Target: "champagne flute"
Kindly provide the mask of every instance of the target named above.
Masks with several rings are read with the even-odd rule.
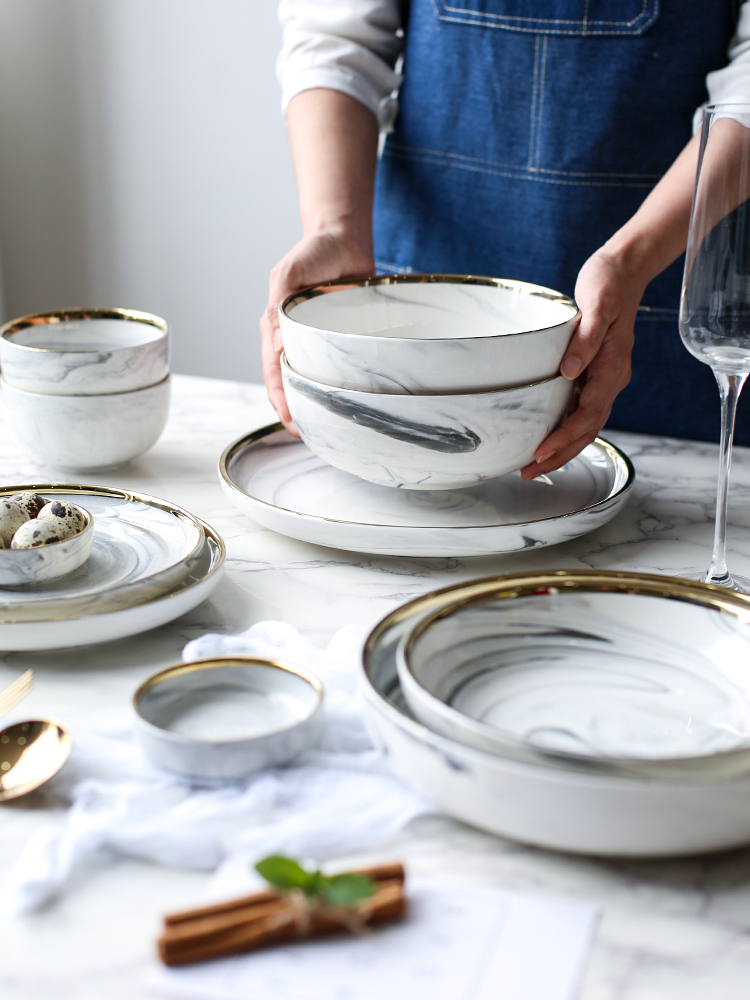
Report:
[[[712,368],[719,388],[721,403],[721,440],[714,540],[711,565],[703,581],[745,592],[750,591],[750,582],[731,576],[726,565],[726,534],[728,487],[737,402],[750,370],[750,107],[749,103],[716,104],[705,109],[680,305],[680,333],[686,347],[697,358]]]

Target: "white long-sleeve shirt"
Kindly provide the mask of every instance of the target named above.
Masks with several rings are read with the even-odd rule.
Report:
[[[397,95],[402,79],[398,71],[398,62],[403,46],[403,34],[398,0],[280,0],[279,17],[283,27],[283,45],[277,61],[277,72],[282,88],[282,107],[284,111],[293,97],[304,90],[326,88],[340,91],[358,100],[375,114],[382,128],[386,128],[395,116]],[[707,75],[709,104],[750,99],[750,0],[744,0],[740,8],[737,30],[730,44],[727,66]],[[698,109],[694,125],[699,125],[702,111]]]

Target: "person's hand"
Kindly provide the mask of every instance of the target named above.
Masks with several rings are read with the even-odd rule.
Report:
[[[291,433],[296,434],[284,394],[280,366],[280,356],[283,349],[278,317],[278,306],[287,296],[308,286],[339,278],[374,274],[374,264],[369,241],[351,236],[342,229],[331,229],[304,236],[274,267],[270,276],[268,305],[260,321],[263,373],[269,399],[284,425]]]
[[[576,408],[559,427],[540,444],[535,453],[535,461],[521,470],[522,477],[527,480],[555,469],[569,461],[594,440],[608,419],[615,398],[630,380],[630,361],[634,338],[634,325],[638,308],[645,286],[643,278],[614,255],[602,248],[589,258],[580,271],[576,284],[575,297],[581,311],[581,321],[568,347],[561,365],[562,375],[573,380],[583,373],[583,384]]]

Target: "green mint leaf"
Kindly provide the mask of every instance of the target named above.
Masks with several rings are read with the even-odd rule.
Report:
[[[309,873],[304,869],[293,859],[277,855],[273,855],[265,858],[256,864],[256,871],[269,883],[279,889],[289,891],[287,890],[299,889],[309,894],[309,889],[317,873]]]
[[[376,886],[373,880],[363,875],[351,874],[343,874],[325,879],[320,893],[331,906],[352,906],[364,899],[371,897],[376,892]]]

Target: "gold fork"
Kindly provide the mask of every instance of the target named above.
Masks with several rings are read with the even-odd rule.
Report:
[[[0,716],[2,716],[12,709],[15,705],[28,695],[33,686],[33,670],[29,669],[15,681],[0,693]]]

